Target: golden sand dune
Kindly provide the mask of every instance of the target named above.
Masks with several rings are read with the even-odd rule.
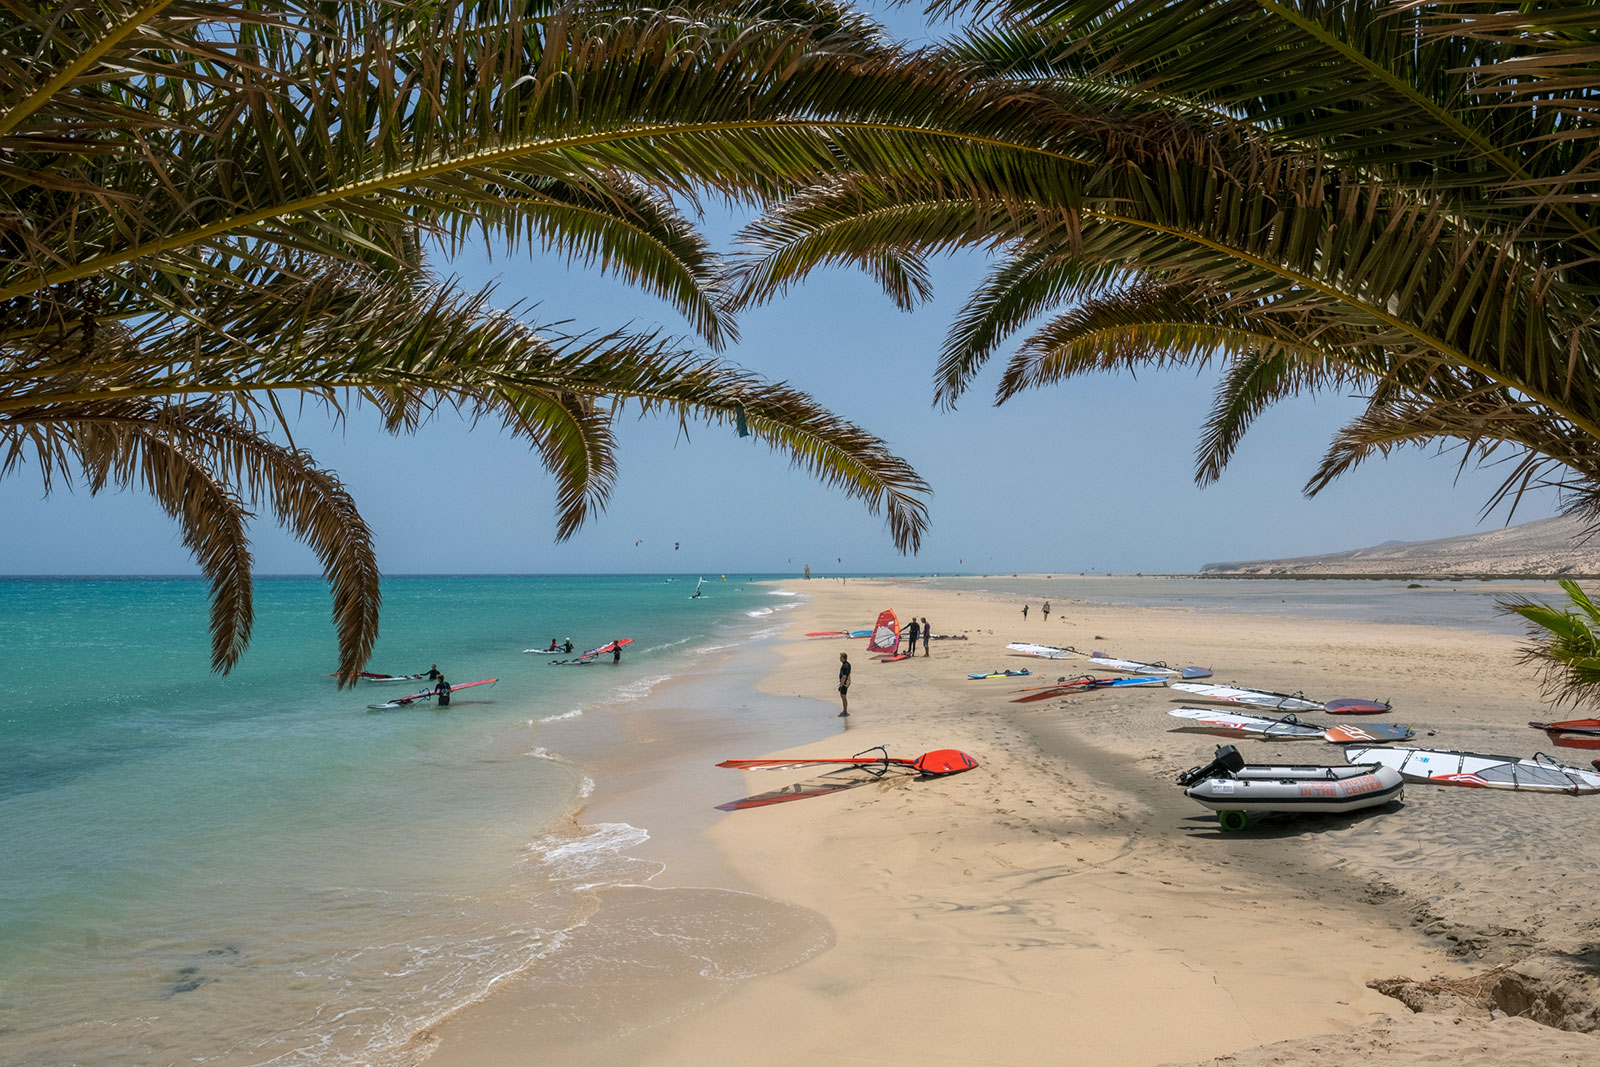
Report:
[[[1585,538],[1583,522],[1576,517],[1555,517],[1487,531],[1434,540],[1413,542],[1390,541],[1370,547],[1322,555],[1256,561],[1206,563],[1202,574],[1238,576],[1389,576],[1440,577],[1458,575],[1527,576],[1600,576],[1600,537]]]

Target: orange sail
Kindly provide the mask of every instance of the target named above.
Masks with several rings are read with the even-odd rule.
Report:
[[[886,609],[879,615],[867,647],[868,652],[891,655],[898,653],[901,639],[897,618],[894,612]]]

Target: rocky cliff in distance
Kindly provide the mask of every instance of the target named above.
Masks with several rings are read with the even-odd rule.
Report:
[[[1556,517],[1473,534],[1420,542],[1387,542],[1371,547],[1322,555],[1279,559],[1205,564],[1200,573],[1215,576],[1398,577],[1496,576],[1578,577],[1600,576],[1600,535],[1584,540],[1583,523],[1572,517]]]

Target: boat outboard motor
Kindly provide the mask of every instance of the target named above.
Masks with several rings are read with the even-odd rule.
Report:
[[[1217,747],[1214,760],[1208,764],[1197,766],[1179,775],[1177,780],[1178,784],[1187,787],[1195,782],[1211,778],[1230,777],[1245,766],[1245,760],[1234,745],[1223,745]]]

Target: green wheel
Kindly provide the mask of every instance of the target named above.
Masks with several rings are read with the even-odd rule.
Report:
[[[1245,811],[1229,810],[1219,812],[1218,816],[1221,829],[1226,832],[1233,832],[1242,831],[1248,824],[1248,815]]]

